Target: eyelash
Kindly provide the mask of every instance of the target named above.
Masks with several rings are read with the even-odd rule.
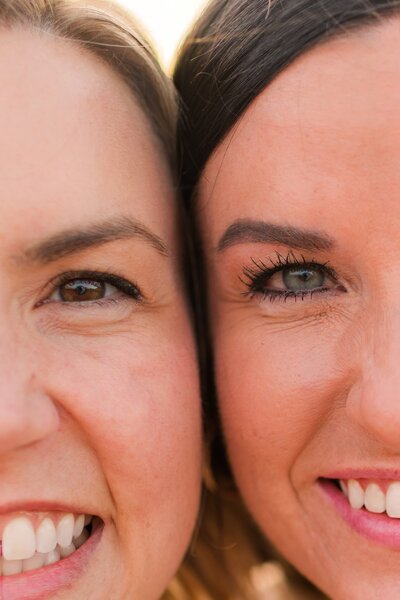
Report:
[[[57,303],[67,305],[84,306],[103,305],[116,302],[117,300],[111,296],[96,300],[82,300],[81,302],[55,301],[49,299],[57,289],[66,284],[75,281],[89,281],[112,285],[126,296],[130,297],[138,303],[143,302],[143,296],[138,286],[119,276],[112,273],[93,271],[70,271],[62,274],[54,279],[51,283],[51,288],[45,299],[40,301],[36,306],[40,306],[46,304]]]
[[[313,290],[289,291],[269,289],[265,287],[265,284],[275,273],[282,272],[287,268],[300,267],[312,269],[318,269],[325,273],[332,280],[337,283],[337,275],[327,262],[323,263],[319,263],[314,260],[306,260],[304,256],[298,258],[290,251],[285,257],[278,253],[272,258],[268,258],[271,266],[267,266],[263,261],[252,259],[252,266],[243,268],[243,274],[244,278],[240,276],[240,281],[248,288],[242,295],[253,297],[260,295],[263,300],[267,299],[271,302],[277,300],[285,302],[289,299],[297,300],[298,298],[302,300],[307,297],[311,298],[316,294],[332,291],[332,288],[317,288]]]

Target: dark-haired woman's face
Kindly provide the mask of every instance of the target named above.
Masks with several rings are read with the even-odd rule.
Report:
[[[333,598],[394,598],[400,596],[400,306],[400,22],[394,21],[333,41],[308,53],[286,70],[255,101],[208,162],[199,190],[199,214],[209,272],[210,305],[215,351],[217,386],[227,446],[237,483],[254,518],[283,554]]]

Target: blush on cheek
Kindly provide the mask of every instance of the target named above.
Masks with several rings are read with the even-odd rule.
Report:
[[[260,341],[260,328],[254,333],[227,336],[217,344],[216,371],[218,394],[225,434],[233,466],[238,476],[242,474],[248,482],[258,479],[265,482],[265,493],[269,493],[266,476],[282,479],[287,478],[299,454],[317,432],[332,405],[332,399],[342,388],[343,373],[338,373],[338,339],[322,337],[319,331],[299,329],[275,334],[267,331]]]

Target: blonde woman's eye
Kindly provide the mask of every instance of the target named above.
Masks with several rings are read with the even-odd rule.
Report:
[[[114,294],[118,291],[116,287],[103,281],[76,279],[60,285],[54,292],[50,299],[66,302],[82,302],[97,301]]]
[[[52,289],[45,299],[38,303],[38,305],[49,303],[77,304],[82,303],[88,304],[92,302],[97,303],[111,299],[125,296],[133,299],[139,303],[143,298],[138,286],[121,277],[111,274],[91,272],[82,273],[70,272],[62,275],[52,282]]]

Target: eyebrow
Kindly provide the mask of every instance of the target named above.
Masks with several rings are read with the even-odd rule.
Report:
[[[323,232],[318,232],[290,226],[282,226],[260,220],[254,220],[238,219],[231,224],[225,231],[218,242],[217,251],[221,252],[230,247],[238,244],[251,243],[270,243],[281,244],[294,249],[300,249],[312,251],[324,251],[332,249],[335,244],[334,240],[329,236]]]
[[[167,247],[161,238],[140,222],[125,216],[121,216],[92,224],[86,227],[71,228],[54,234],[29,248],[17,259],[30,262],[49,263],[60,259],[66,256],[76,253],[114,241],[135,238],[148,244],[163,256],[168,256]]]

